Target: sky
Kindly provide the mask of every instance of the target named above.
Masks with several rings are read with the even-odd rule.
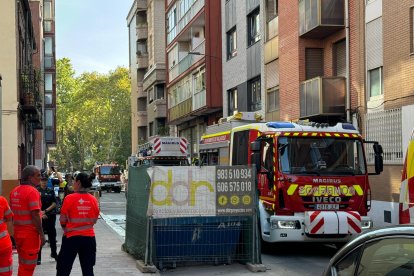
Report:
[[[96,71],[100,73],[107,73],[119,66],[129,67],[128,56],[128,30],[126,18],[134,0],[57,0],[55,9],[56,39],[56,55],[58,59],[65,57],[69,58],[77,75],[87,72]]]

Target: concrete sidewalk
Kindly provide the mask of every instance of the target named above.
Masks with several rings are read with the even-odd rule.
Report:
[[[96,264],[94,268],[95,275],[109,275],[113,276],[120,275],[160,275],[159,273],[151,274],[144,274],[139,271],[136,266],[136,260],[126,253],[121,250],[121,246],[123,242],[120,236],[106,224],[104,220],[100,218],[95,226],[95,230],[97,242],[97,257]],[[36,267],[34,275],[39,276],[50,275],[56,275],[56,261],[50,257],[50,248],[47,243],[42,250],[42,264]],[[75,259],[71,275],[82,275],[78,257]],[[57,230],[58,252],[60,251],[61,239],[63,231],[57,221],[56,230]],[[18,267],[18,263],[17,252],[13,257],[13,275],[17,275]]]

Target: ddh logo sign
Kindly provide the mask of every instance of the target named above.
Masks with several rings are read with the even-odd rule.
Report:
[[[151,178],[150,198],[149,202],[148,215],[159,218],[166,217],[185,217],[183,216],[215,215],[216,211],[215,202],[216,197],[215,184],[215,171],[214,167],[153,167],[147,170]]]

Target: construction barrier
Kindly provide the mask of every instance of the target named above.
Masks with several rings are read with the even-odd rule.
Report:
[[[248,166],[162,167],[140,166],[142,167],[129,167],[128,190],[126,222],[126,234],[123,249],[147,265],[154,265],[161,269],[165,267],[174,267],[178,265],[207,263],[211,264],[228,263],[236,262],[257,264],[261,263],[257,225],[257,200],[254,170]]]

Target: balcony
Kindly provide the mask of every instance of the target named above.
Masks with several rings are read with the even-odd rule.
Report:
[[[136,119],[137,125],[135,126],[139,127],[142,127],[147,126],[147,111],[138,111],[137,114],[137,121]]]
[[[264,63],[266,64],[271,62],[279,57],[279,37],[277,36],[273,38],[265,43],[264,48]]]
[[[339,30],[344,28],[344,8],[345,10],[344,0],[299,0],[299,35],[304,38],[322,39]]]
[[[345,115],[345,77],[317,77],[312,79],[302,82],[300,86],[300,115],[301,119],[317,116],[341,116]]]
[[[172,28],[168,34],[167,35],[167,44],[170,44],[174,39],[189,23],[198,13],[204,6],[205,4],[205,0],[195,0],[193,4],[188,10],[179,20],[176,26]]]
[[[137,54],[137,68],[140,69],[144,69],[148,68],[149,64],[148,55],[148,53],[142,53],[138,51]]]
[[[168,111],[169,117],[169,121],[171,122],[175,120],[177,120],[191,113],[192,109],[192,98],[190,98],[186,100],[169,109]]]
[[[136,32],[137,40],[144,40],[148,39],[148,25],[146,24],[141,24],[136,26]]]
[[[136,1],[137,5],[137,9],[142,10],[146,10],[147,8],[147,0],[138,0]]]
[[[166,118],[167,116],[167,104],[165,99],[156,99],[151,105],[149,108],[150,109],[153,111],[153,118],[157,119],[158,118]]]
[[[173,81],[173,80],[186,71],[192,66],[204,57],[205,49],[205,40],[202,42],[196,47],[191,51],[194,53],[201,53],[199,54],[188,54],[178,62],[175,66],[170,69],[169,74],[169,82]]]
[[[39,92],[40,78],[39,74],[33,69],[29,69],[27,70],[21,70],[20,75],[20,88],[21,94],[20,92],[21,98],[20,100],[21,104],[21,109],[24,114],[36,114],[42,106]]]
[[[137,98],[143,98],[147,97],[147,93],[144,91],[142,82],[139,82],[137,88]]]
[[[31,115],[29,119],[32,124],[32,128],[35,129],[43,129],[43,118],[41,110],[41,106],[40,106],[37,111],[36,113],[32,114]]]

